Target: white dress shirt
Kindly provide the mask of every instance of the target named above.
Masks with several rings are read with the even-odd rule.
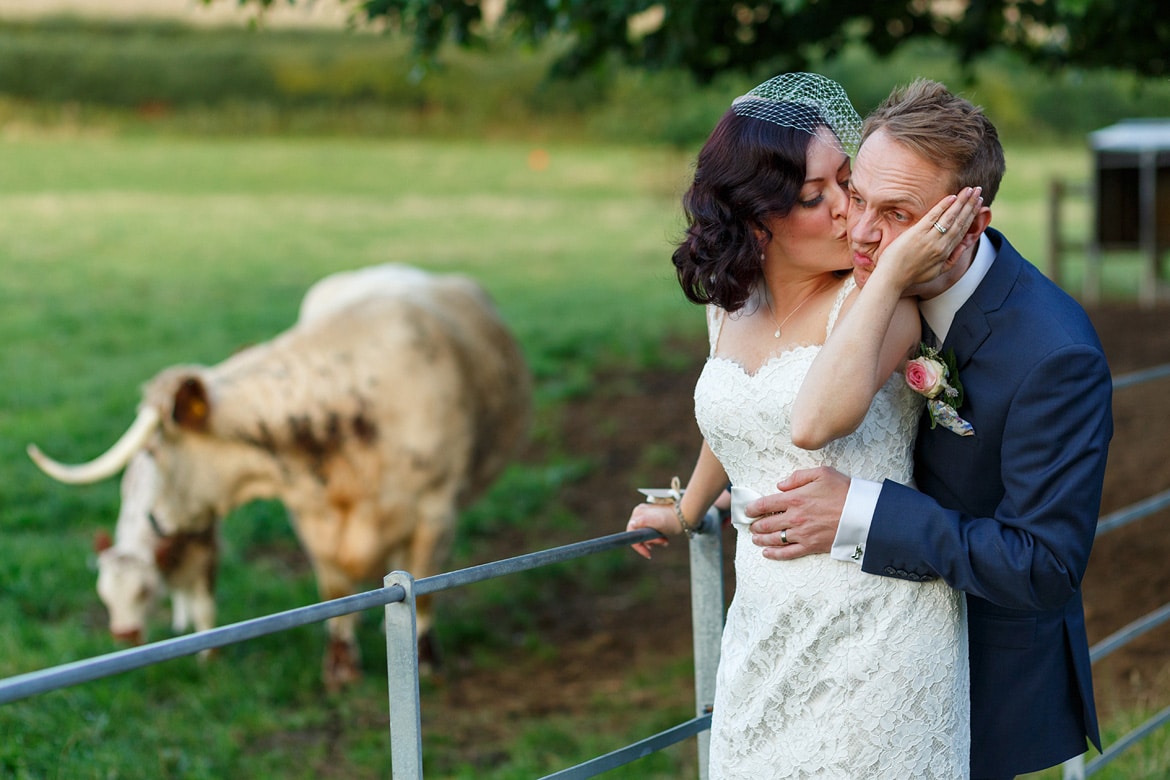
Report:
[[[881,483],[853,477],[842,511],[837,533],[830,554],[833,559],[862,563],[869,530],[881,489]],[[970,267],[956,283],[936,297],[919,301],[920,312],[940,343],[944,342],[956,314],[972,295],[987,273],[995,258],[995,250],[985,233],[979,238],[979,245]]]

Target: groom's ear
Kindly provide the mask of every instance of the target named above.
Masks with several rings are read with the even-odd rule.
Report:
[[[974,217],[971,224],[948,262],[955,260],[974,246],[990,223],[992,215],[989,207],[981,207]]]

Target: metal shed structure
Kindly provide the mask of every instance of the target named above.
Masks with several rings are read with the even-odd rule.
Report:
[[[1130,119],[1088,134],[1094,161],[1090,191],[1092,227],[1089,241],[1084,281],[1084,297],[1091,302],[1099,301],[1102,253],[1111,250],[1140,251],[1143,257],[1140,296],[1142,306],[1152,306],[1157,299],[1161,276],[1160,260],[1163,252],[1170,247],[1170,119]]]

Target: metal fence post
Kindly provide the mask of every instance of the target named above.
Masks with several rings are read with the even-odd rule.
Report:
[[[690,556],[696,704],[696,715],[701,716],[712,712],[717,668],[719,663],[724,616],[724,602],[722,560],[722,522],[717,510],[711,508],[704,518],[702,532],[691,538],[689,546]],[[707,780],[710,734],[708,729],[697,734],[699,771],[699,780]]]
[[[1101,295],[1102,235],[1100,209],[1100,195],[1101,177],[1099,166],[1094,165],[1088,192],[1091,222],[1082,280],[1082,297],[1087,304],[1094,305],[1100,302]]]
[[[1140,153],[1139,170],[1139,244],[1141,251],[1145,254],[1139,299],[1142,308],[1153,308],[1157,301],[1161,279],[1158,234],[1157,213],[1157,162],[1158,152],[1154,149],[1145,149]]]
[[[1067,760],[1062,765],[1062,780],[1085,780],[1086,776],[1085,763],[1085,753],[1081,755]]]
[[[1052,179],[1049,184],[1048,207],[1048,225],[1049,239],[1046,274],[1053,282],[1061,287],[1061,262],[1064,248],[1062,236],[1062,228],[1061,211],[1066,189],[1064,181],[1058,177]]]
[[[394,571],[384,577],[384,586],[400,585],[406,593],[401,601],[385,605],[386,642],[392,777],[396,780],[423,780],[419,673],[416,629],[416,605],[413,576],[408,572]]]

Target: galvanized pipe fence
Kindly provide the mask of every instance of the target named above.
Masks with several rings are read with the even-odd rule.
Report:
[[[1084,755],[1066,761],[1063,766],[1063,780],[1082,780],[1100,771],[1146,737],[1170,721],[1170,705],[1106,747],[1102,754],[1087,762]],[[1138,618],[1097,643],[1090,648],[1090,661],[1094,664],[1111,653],[1170,620],[1170,602]],[[1096,533],[1098,539],[1105,534],[1170,507],[1170,489],[1136,502],[1099,518]],[[1115,391],[1170,376],[1170,363],[1129,373],[1114,379],[1113,387]]]
[[[0,680],[0,705],[204,651],[382,606],[385,610],[391,761],[394,780],[423,780],[420,684],[417,650],[415,601],[417,597],[616,549],[658,536],[653,530],[620,533],[416,580],[407,572],[388,573],[381,588],[352,595]],[[710,724],[724,615],[721,520],[714,509],[705,516],[698,533],[690,540],[691,586],[696,716],[671,728],[601,756],[546,776],[543,780],[583,780],[637,760],[697,735],[699,780],[706,780]],[[1084,755],[1064,762],[1063,780],[1085,780],[1170,721],[1169,706],[1110,745],[1100,755],[1087,763]],[[1093,663],[1170,620],[1169,602],[1125,626],[1089,649]],[[1097,537],[1170,507],[1170,489],[1099,518]],[[1170,364],[1116,377],[1115,390],[1170,376]]]
[[[0,680],[0,705],[270,634],[377,607],[385,610],[389,712],[392,777],[396,780],[419,780],[423,779],[420,688],[415,605],[417,597],[617,549],[660,536],[656,531],[648,530],[624,532],[416,580],[407,572],[397,571],[386,575],[382,588],[290,610]],[[720,516],[712,509],[690,542],[691,591],[696,703],[696,717],[623,748],[547,776],[564,780],[592,777],[697,735],[699,776],[705,780],[710,723],[723,622],[722,536]]]
[[[385,588],[403,588],[407,597],[386,605],[386,634],[393,780],[423,780],[420,692],[415,629],[415,599],[420,596],[532,568],[568,560],[659,536],[657,532],[645,530],[616,534],[589,541],[414,581],[407,572],[393,572],[385,578]],[[620,749],[546,776],[563,780],[589,778],[637,760],[697,734],[699,778],[706,779],[710,723],[723,622],[722,551],[721,522],[717,511],[708,511],[698,532],[690,539],[691,589],[695,676],[696,716],[688,721]]]

